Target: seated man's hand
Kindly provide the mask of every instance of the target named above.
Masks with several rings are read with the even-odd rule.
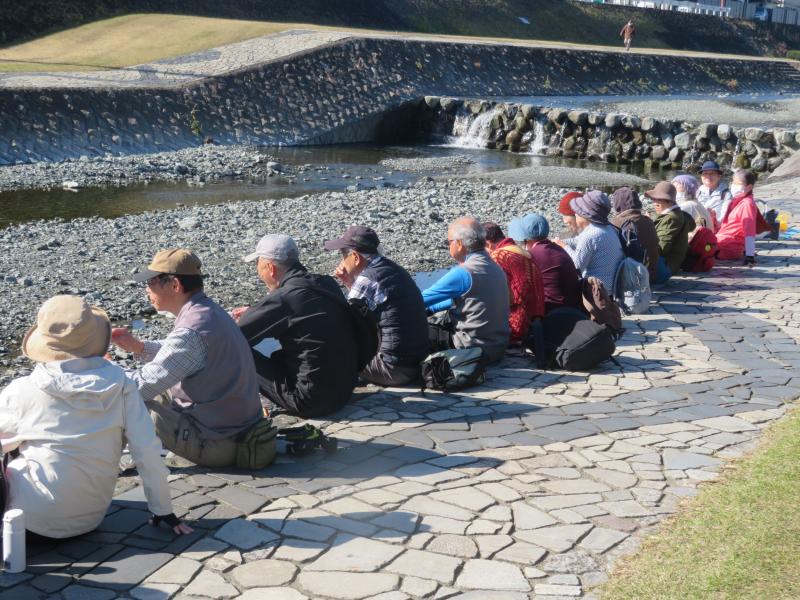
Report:
[[[237,307],[232,309],[229,314],[230,314],[234,321],[238,321],[241,316],[249,309],[249,306],[243,306]]]
[[[126,352],[140,353],[144,350],[144,344],[140,340],[133,335],[125,328],[112,328],[111,342]]]
[[[342,265],[339,265],[335,270],[333,275],[347,287],[349,288],[353,286],[354,281],[352,277]]]
[[[558,238],[555,238],[551,240],[559,246],[563,248],[565,245],[565,244],[562,240]]]
[[[177,535],[187,535],[195,531],[191,527],[180,521],[180,519],[173,513],[161,516],[153,515],[150,520],[150,524],[157,527],[162,522],[166,523],[173,531]]]

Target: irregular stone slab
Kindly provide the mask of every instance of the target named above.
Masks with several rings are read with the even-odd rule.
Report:
[[[595,527],[579,544],[579,546],[594,553],[599,554],[603,553],[623,540],[627,538],[629,534],[611,529],[599,527]]]
[[[183,594],[189,596],[200,596],[212,598],[232,598],[238,596],[240,592],[232,585],[226,581],[218,574],[204,569],[183,591]]]
[[[184,558],[200,561],[204,560],[209,557],[228,548],[228,544],[212,538],[203,538],[180,554]]]
[[[376,571],[399,555],[404,549],[399,546],[365,538],[348,535],[338,535],[333,542],[333,546],[329,551],[306,567],[305,571],[336,571],[359,572],[372,572]]]
[[[289,587],[263,587],[261,588],[256,588],[245,591],[237,600],[308,600],[308,597],[302,594],[298,591]]]
[[[149,552],[136,548],[126,548],[81,577],[81,584],[117,590],[125,590],[132,588],[173,558],[172,554]]]
[[[580,524],[576,525],[560,525],[538,529],[531,531],[523,531],[513,534],[518,538],[546,548],[554,552],[564,552],[568,550],[584,535],[593,527],[591,524]]]
[[[592,556],[582,550],[575,550],[570,552],[552,555],[545,559],[539,568],[549,572],[580,574],[598,570],[599,566]]]
[[[576,586],[542,583],[544,584],[536,584],[534,590],[537,595],[572,597],[577,597],[581,595],[581,586]]]
[[[718,459],[705,455],[689,452],[671,449],[665,449],[663,455],[664,467],[669,470],[683,470],[718,465],[722,462]]]
[[[419,518],[419,514],[409,511],[393,511],[383,515],[372,521],[374,524],[384,528],[391,529],[407,533],[412,533],[416,528]]]
[[[479,559],[473,559],[466,562],[463,569],[456,582],[456,586],[462,588],[484,590],[519,591],[526,592],[530,590],[529,584],[519,567],[509,564],[493,560]]]
[[[422,520],[420,526],[420,531],[443,534],[450,534],[463,535],[466,531],[469,523],[462,521],[440,517],[432,516],[425,516]],[[490,533],[494,533],[493,529]]]
[[[497,553],[493,558],[495,559],[528,565],[534,565],[540,561],[546,553],[546,550],[536,545],[523,542],[515,542],[515,543]]]
[[[512,507],[515,528],[519,530],[534,529],[550,525],[557,523],[557,521],[545,513],[535,508],[524,502],[515,502]]]
[[[465,477],[465,474],[457,471],[447,469],[443,469],[427,463],[420,463],[407,466],[397,470],[394,474],[398,477],[412,480],[416,482],[425,484],[432,485]]]
[[[759,429],[756,426],[746,420],[730,416],[722,416],[698,420],[692,423],[702,427],[715,429],[726,432],[735,433],[745,431],[754,431]]]
[[[470,522],[475,516],[472,512],[432,498],[423,496],[415,496],[402,505],[402,510],[428,515],[442,517]]]
[[[635,486],[639,479],[634,475],[614,470],[599,468],[592,468],[584,471],[585,475],[602,483],[612,488],[621,489],[625,489]]]
[[[231,573],[231,579],[239,588],[247,588],[273,586],[280,586],[291,581],[297,572],[297,568],[291,562],[269,559],[250,562],[235,568]]]
[[[490,558],[498,551],[514,543],[514,539],[508,535],[478,535],[473,538],[476,542],[480,550],[480,554],[481,558]]]
[[[351,497],[346,498],[341,498],[325,504],[320,505],[319,508],[328,512],[353,519],[366,519],[380,516],[384,512],[380,509]]]
[[[210,492],[209,491],[208,495],[237,509],[246,514],[253,513],[267,503],[268,499],[263,496],[245,490],[236,486],[227,486]]]
[[[432,493],[431,498],[461,507],[468,510],[479,512],[495,504],[496,500],[491,496],[473,487],[459,488]]]
[[[181,586],[177,584],[168,584],[145,583],[136,587],[129,591],[130,595],[137,600],[165,600],[172,597],[180,590]]]
[[[310,598],[329,597],[344,600],[358,600],[393,590],[399,586],[399,576],[387,573],[358,573],[336,572],[301,572],[298,582],[302,589],[308,592]]]
[[[116,597],[116,593],[111,591],[98,588],[92,588],[79,585],[70,585],[70,586],[62,590],[61,594],[65,600],[110,600]]]
[[[493,590],[491,591],[472,591],[460,594],[452,598],[460,600],[528,600],[528,595],[525,593],[505,592]]]
[[[608,486],[599,482],[585,479],[574,479],[570,480],[559,480],[546,482],[542,483],[542,487],[555,494],[583,494],[598,493],[610,491]]]
[[[311,560],[315,558],[324,551],[328,549],[329,545],[325,543],[291,538],[286,538],[274,553],[273,558],[281,560],[287,560],[295,562],[303,562]]]
[[[299,520],[288,520],[284,526],[282,533],[286,536],[293,537],[315,541],[325,541],[335,534],[336,530],[330,527],[318,525]]]
[[[594,504],[603,500],[603,497],[599,494],[577,494],[573,495],[544,496],[531,498],[531,502],[543,510],[551,510],[575,507],[590,504]]]
[[[619,500],[621,501],[603,502],[599,503],[598,506],[613,515],[619,517],[633,517],[646,516],[652,514],[652,512],[639,504],[635,501],[631,500]]]
[[[463,558],[472,558],[478,556],[478,550],[477,546],[473,540],[467,536],[447,535],[438,536],[431,541],[425,549],[429,551]]]
[[[154,573],[148,578],[148,582],[185,584],[189,582],[197,571],[202,568],[202,564],[198,561],[178,556]]]
[[[462,561],[454,558],[431,552],[410,549],[384,569],[389,572],[435,580],[445,584],[451,584],[455,577],[455,572],[461,566]]]
[[[238,518],[227,522],[222,528],[216,532],[215,537],[241,549],[248,550],[278,540],[279,536],[268,530],[261,528],[255,523],[242,518]]]

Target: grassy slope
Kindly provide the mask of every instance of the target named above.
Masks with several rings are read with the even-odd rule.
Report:
[[[646,540],[641,551],[619,568],[617,573],[603,589],[603,600],[694,599],[787,599],[800,597],[800,504],[800,410],[795,410],[789,417],[771,428],[754,454],[743,460],[719,483],[708,486],[656,535]]]

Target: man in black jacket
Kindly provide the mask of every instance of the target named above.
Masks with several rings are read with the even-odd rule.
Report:
[[[378,252],[379,238],[373,229],[361,225],[355,225],[348,228],[342,237],[325,243],[326,250],[340,250],[342,258],[334,274],[349,290],[348,299],[362,299],[377,319],[380,332],[380,350],[361,372],[362,379],[382,386],[401,385],[418,380],[420,373],[420,363],[427,355],[429,348],[427,319],[421,293],[411,276],[401,267]]]
[[[255,306],[235,309],[232,314],[253,350],[261,393],[273,403],[287,412],[305,418],[320,417],[331,413],[342,407],[350,398],[357,381],[357,342],[348,307],[337,283],[332,277],[308,273],[299,260],[299,251],[293,239],[285,235],[274,234],[262,237],[254,253],[244,258],[248,261],[256,260],[257,273],[269,290],[268,295]],[[276,339],[281,348],[267,356],[254,348],[269,338]]]

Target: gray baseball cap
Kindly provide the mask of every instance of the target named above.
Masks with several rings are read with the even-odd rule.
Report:
[[[255,260],[259,257],[269,260],[284,262],[299,259],[299,251],[295,242],[290,236],[282,234],[270,234],[263,237],[258,243],[254,252],[244,257],[245,261],[250,262]]]

